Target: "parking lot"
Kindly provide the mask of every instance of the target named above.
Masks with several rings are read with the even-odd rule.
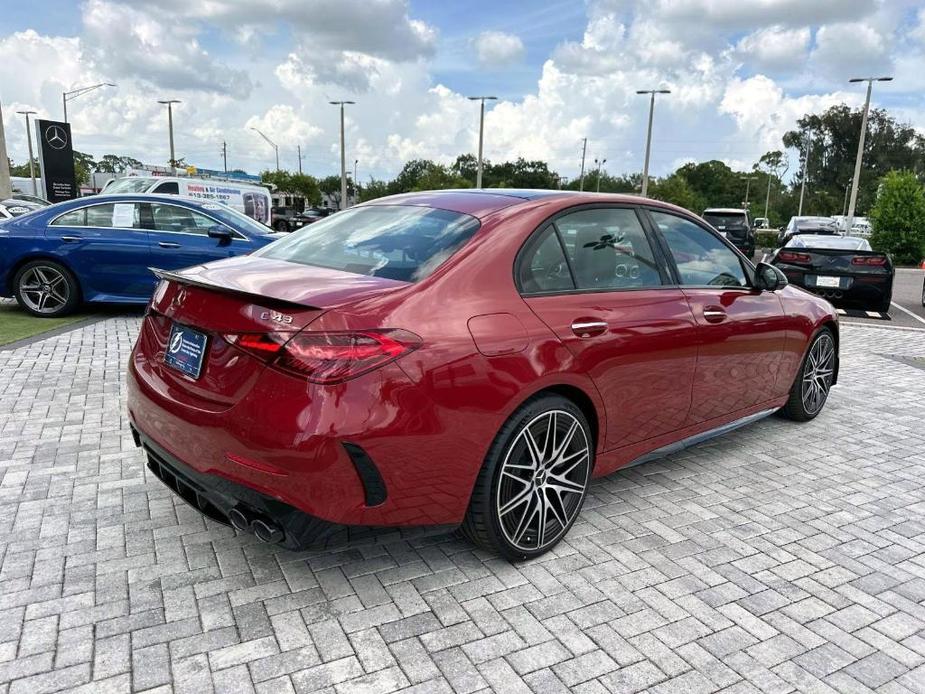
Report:
[[[565,541],[540,560],[511,565],[454,537],[301,554],[287,553],[203,519],[148,474],[125,421],[123,370],[140,321],[134,316],[116,316],[0,354],[0,692],[227,692],[390,691],[416,687],[421,692],[525,691],[548,692],[858,691],[915,692],[925,691],[925,455],[925,332],[844,324],[840,383],[821,417],[803,426],[772,418],[699,447],[595,482],[581,517]]]

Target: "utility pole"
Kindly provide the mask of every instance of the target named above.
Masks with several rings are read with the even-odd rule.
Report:
[[[741,176],[740,178],[746,181],[746,192],[745,197],[744,206],[747,211],[748,205],[750,185],[751,180],[757,180],[757,177]]]
[[[867,78],[853,78],[849,80],[849,83],[867,82],[867,90],[865,103],[862,116],[862,121],[851,191],[850,199],[846,219],[846,230],[850,231],[852,227],[856,206],[860,174],[867,128],[868,116],[872,90],[872,84],[874,81],[883,82],[893,81],[893,77],[869,77]]]
[[[174,144],[174,138],[172,114],[172,105],[176,103],[182,103],[178,100],[174,99],[168,100],[159,100],[158,103],[166,105],[168,110],[169,147],[170,149],[170,163],[172,175],[176,176],[176,162]]]
[[[223,141],[222,145],[222,149],[223,165],[224,171],[226,174],[228,170],[227,165],[227,143]]]
[[[599,160],[595,158],[594,162],[597,164],[597,173],[596,192],[599,193],[600,191],[601,167],[607,161],[606,158]]]
[[[769,169],[768,174],[768,182],[766,198],[765,206],[764,211],[764,218],[768,220],[769,202],[771,187],[771,183],[772,179],[771,172]]]
[[[483,145],[484,127],[485,105],[485,100],[497,100],[496,96],[471,96],[467,98],[473,101],[480,100],[480,117],[479,130],[478,159],[476,188],[482,188],[483,160]]]
[[[344,106],[356,104],[352,101],[330,101],[330,105],[338,105],[340,108],[340,143],[341,175],[341,194],[340,209],[346,209],[347,205],[347,183],[346,170],[345,143]]]
[[[36,111],[18,111],[17,113],[25,116],[28,147],[29,164],[33,195],[38,197],[38,192],[34,166],[34,160],[30,122],[30,115],[36,114]]]
[[[301,176],[303,172],[302,167],[302,160],[303,158],[301,152],[301,148],[300,144],[297,145],[298,167],[299,173]]]
[[[847,222],[848,197],[851,184],[851,179],[845,184],[845,191],[843,209],[843,214],[846,218],[845,221]]]
[[[662,90],[637,90],[636,94],[651,94],[648,121],[647,138],[646,143],[644,164],[641,193],[642,197],[647,197],[649,163],[650,161],[651,141],[654,111],[655,94],[670,94],[670,90],[660,89]]]
[[[72,100],[97,89],[105,86],[116,87],[117,85],[113,83],[99,83],[97,84],[76,89],[62,93],[63,117],[64,123],[68,122],[67,103]]]
[[[7,154],[2,114],[2,104],[0,104],[0,200],[9,199],[12,195],[12,187],[10,178],[9,161]]]
[[[585,161],[587,144],[587,137],[583,138],[583,143],[580,174],[579,189],[580,192],[583,191],[583,181],[585,165]]]
[[[798,211],[798,216],[802,216],[806,179],[806,175],[811,145],[811,130],[807,130],[805,138],[805,151],[802,165],[800,197]]]

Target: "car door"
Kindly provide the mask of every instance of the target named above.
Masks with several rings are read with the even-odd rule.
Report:
[[[689,420],[692,424],[726,416],[778,396],[777,376],[782,363],[788,323],[780,298],[775,292],[762,291],[754,288],[753,269],[733,249],[714,232],[690,219],[668,212],[652,209],[647,212],[673,264],[673,270],[697,322],[698,352]]]
[[[142,222],[150,232],[150,243],[153,266],[166,270],[179,269],[243,253],[251,250],[249,241],[242,235],[216,220],[192,208],[165,202],[143,203],[141,214]],[[209,229],[220,228],[230,233],[226,239],[209,237]]]
[[[55,217],[46,228],[46,239],[60,241],[59,252],[69,266],[79,278],[84,296],[99,295],[101,300],[114,300],[150,296],[156,280],[148,269],[151,259],[147,232],[140,226],[138,205],[132,201],[83,205]]]
[[[593,206],[570,211],[554,219],[530,239],[518,259],[518,283],[525,302],[574,354],[576,369],[588,373],[601,394],[606,410],[607,428],[604,450],[635,443],[682,427],[688,415],[697,351],[692,339],[696,324],[684,295],[678,287],[668,286],[667,268],[633,207]]]

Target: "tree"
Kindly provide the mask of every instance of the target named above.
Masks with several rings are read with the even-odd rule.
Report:
[[[706,206],[688,182],[684,176],[676,172],[668,177],[658,180],[652,188],[651,197],[680,206],[699,215]]]
[[[853,110],[844,103],[830,108],[821,114],[807,114],[798,120],[798,128],[785,134],[783,138],[784,146],[798,151],[801,160],[805,155],[806,142],[805,133],[808,129],[812,135],[809,156],[806,169],[807,191],[824,192],[828,195],[827,204],[836,208],[827,211],[841,213],[845,186],[852,179],[862,119],[862,109]],[[874,203],[880,178],[890,170],[909,169],[921,179],[925,174],[925,138],[909,125],[899,122],[882,109],[872,109],[869,114],[868,125],[859,190],[857,209],[862,211],[869,210]],[[798,188],[801,181],[799,172],[794,183]],[[825,212],[810,206],[812,213]]]
[[[338,175],[330,175],[317,181],[320,192],[328,196],[331,200],[335,209],[340,209],[341,205],[341,177]],[[348,198],[354,195],[355,190],[352,182],[348,176],[347,185]]]
[[[78,186],[89,183],[91,178],[91,173],[96,167],[96,163],[91,155],[74,150],[73,155],[76,181]]]
[[[30,177],[30,169],[29,162],[19,165],[15,165],[13,161],[9,159],[10,176],[15,177]],[[32,159],[35,175],[37,179],[41,176],[40,166],[37,157]]]
[[[286,171],[268,171],[261,172],[261,181],[272,186],[277,191],[285,193],[294,193],[303,196],[309,205],[318,205],[321,201],[321,191],[318,180],[312,176],[305,174],[293,173]],[[339,177],[337,177],[339,191]]]
[[[371,178],[369,183],[361,187],[359,191],[359,201],[364,202],[389,195],[388,183],[382,180]]]
[[[883,177],[875,203],[870,213],[873,230],[870,243],[878,251],[889,253],[897,264],[918,264],[925,256],[925,190],[912,171],[891,171]]]

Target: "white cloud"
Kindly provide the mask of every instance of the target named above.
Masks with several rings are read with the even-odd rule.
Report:
[[[816,45],[811,55],[812,67],[834,78],[845,80],[851,77],[866,76],[887,72],[892,68],[892,61],[889,54],[887,38],[876,29],[871,23],[860,21],[832,24],[821,27],[816,34]]]
[[[478,61],[484,68],[495,69],[520,61],[524,54],[524,44],[518,36],[498,31],[484,31],[474,41]]]
[[[819,2],[808,2],[804,0],[656,0],[647,7],[647,14],[660,20],[710,28],[715,31],[750,29],[764,25],[804,26],[810,24],[820,24],[851,19],[871,13],[877,8],[878,0],[835,0]]]
[[[736,51],[741,59],[755,65],[758,69],[773,70],[795,69],[805,62],[811,38],[811,33],[808,27],[788,29],[778,25],[760,29],[742,38],[736,45]]]

